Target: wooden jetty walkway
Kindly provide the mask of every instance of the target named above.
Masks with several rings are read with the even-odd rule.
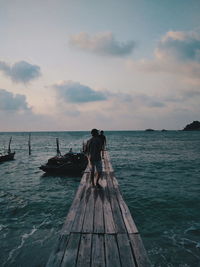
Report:
[[[148,257],[137,229],[129,210],[121,195],[118,184],[111,165],[109,155],[107,151],[105,151],[103,163],[103,176],[100,182],[102,188],[92,187],[90,183],[90,173],[88,168],[84,173],[72,204],[54,249],[47,263],[47,267],[55,266],[70,267],[125,267],[149,267],[150,263]]]

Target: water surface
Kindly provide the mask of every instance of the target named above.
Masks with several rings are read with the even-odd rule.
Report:
[[[189,266],[193,267],[200,266],[200,167],[200,132],[188,132],[178,131],[158,132],[128,131],[118,132],[105,132],[108,140],[108,147],[112,162],[123,196],[129,207],[132,215],[141,234],[145,246],[153,266],[185,267]],[[90,137],[89,132],[40,132],[32,134],[32,155],[28,156],[28,133],[0,133],[0,152],[8,145],[9,137],[13,137],[12,147],[16,152],[15,161],[7,162],[0,165],[0,266],[44,266],[47,260],[64,221],[80,181],[80,177],[52,176],[44,176],[42,171],[37,167],[46,162],[48,158],[55,155],[56,148],[55,139],[59,136],[61,152],[65,153],[72,147],[75,151],[79,151],[83,141]]]

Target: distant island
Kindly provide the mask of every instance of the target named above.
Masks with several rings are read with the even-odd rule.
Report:
[[[155,131],[156,131],[156,130],[149,128],[144,131],[146,131],[150,132]],[[167,130],[166,129],[162,129],[161,132],[166,132]]]
[[[154,131],[154,129],[147,129],[144,131]]]
[[[200,122],[198,121],[193,121],[193,122],[185,126],[186,127],[182,130],[185,131],[200,131]]]

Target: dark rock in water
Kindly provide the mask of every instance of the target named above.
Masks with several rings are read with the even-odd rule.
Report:
[[[165,129],[160,130],[163,132],[164,132],[168,131]]]
[[[154,129],[147,129],[144,131],[154,131]]]
[[[193,121],[193,122],[185,126],[186,127],[182,130],[187,131],[200,131],[200,122],[198,121]]]

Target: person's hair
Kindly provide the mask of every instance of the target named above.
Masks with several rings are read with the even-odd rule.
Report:
[[[102,130],[99,132],[102,134],[104,134],[104,131]]]
[[[92,136],[97,136],[99,133],[97,129],[92,129],[91,132]]]

